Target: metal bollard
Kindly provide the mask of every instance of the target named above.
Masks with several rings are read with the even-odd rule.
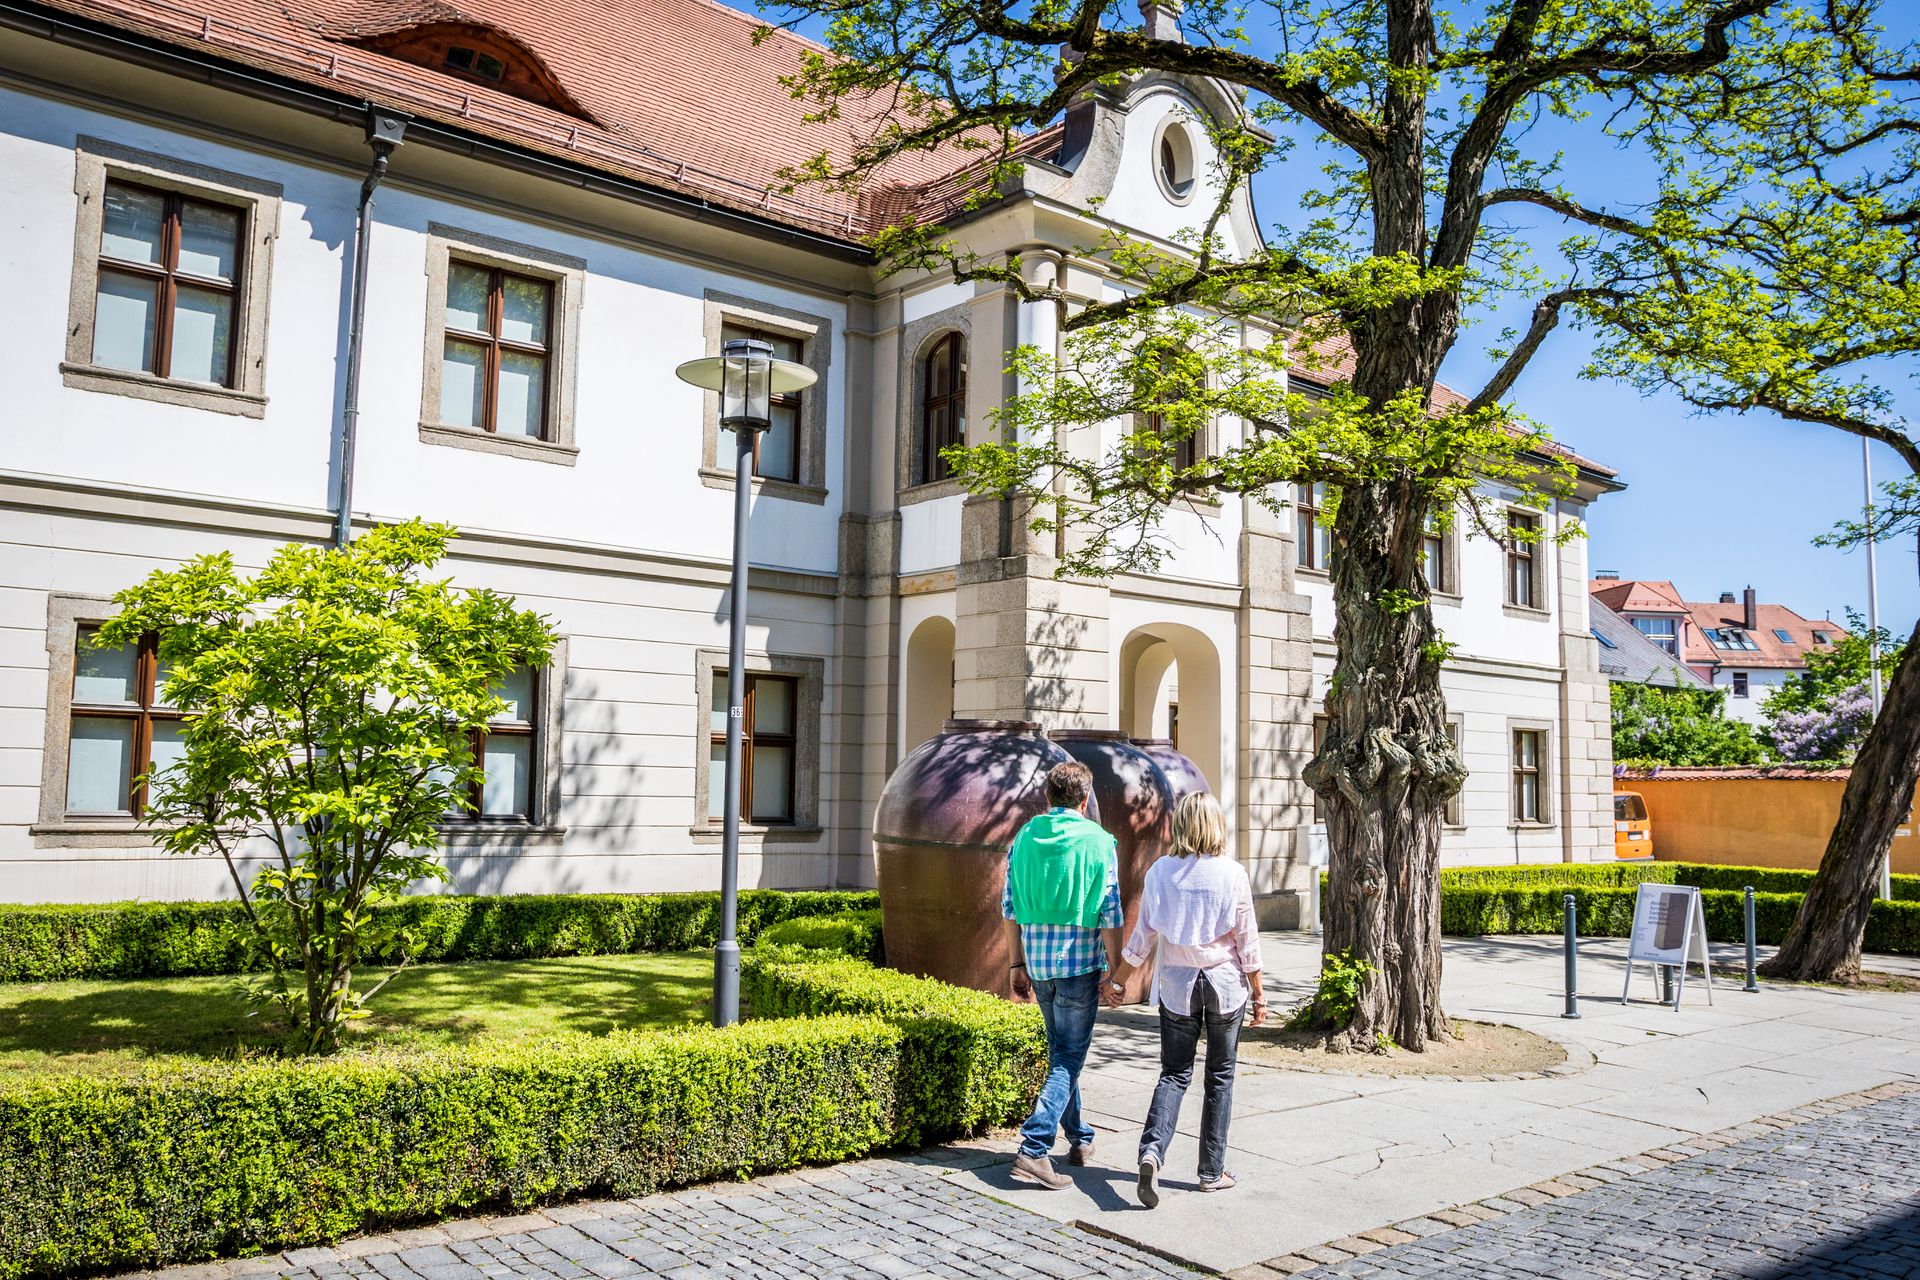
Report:
[[[1674,966],[1668,965],[1659,965],[1661,996],[1660,1003],[1665,1006],[1676,1006],[1677,999],[1674,978]]]
[[[1756,965],[1756,910],[1753,886],[1746,886],[1744,894],[1745,956],[1745,984],[1743,990],[1747,992],[1758,992]]]
[[[1577,951],[1578,943],[1576,898],[1567,893],[1564,897],[1563,918],[1565,953],[1565,1007],[1561,1017],[1569,1019],[1581,1018],[1577,1005]]]

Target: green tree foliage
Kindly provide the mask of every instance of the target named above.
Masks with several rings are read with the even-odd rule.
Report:
[[[1873,669],[1872,649],[1875,638],[1858,615],[1849,611],[1849,632],[1829,649],[1808,651],[1806,669],[1788,678],[1770,695],[1762,710],[1769,720],[1781,713],[1829,710],[1840,695],[1868,683]],[[1879,629],[1880,669],[1888,673],[1900,664],[1906,645],[1895,641],[1886,628]]]
[[[1384,1032],[1410,1050],[1451,1034],[1438,1002],[1437,868],[1442,812],[1465,774],[1448,734],[1420,543],[1430,521],[1456,519],[1499,541],[1578,535],[1570,517],[1516,535],[1476,494],[1482,478],[1540,504],[1566,489],[1572,469],[1506,398],[1563,316],[1661,287],[1651,274],[1600,273],[1601,254],[1702,254],[1732,192],[1792,191],[1816,162],[1779,139],[1855,137],[1883,97],[1876,18],[1898,21],[1900,5],[1776,0],[1522,0],[1434,5],[1430,0],[1271,0],[1256,7],[1197,0],[1147,23],[1119,0],[784,0],[787,11],[828,18],[827,51],[809,56],[793,87],[858,141],[850,154],[821,155],[796,178],[885,181],[888,164],[914,150],[973,160],[980,181],[947,219],[888,229],[876,242],[890,265],[1000,283],[1024,300],[1054,304],[1064,342],[1019,356],[1020,394],[1000,419],[1000,437],[954,453],[956,471],[975,492],[1017,498],[1064,574],[1092,575],[1158,563],[1164,513],[1202,495],[1243,494],[1256,517],[1289,497],[1277,482],[1328,481],[1341,489],[1331,528],[1336,657],[1326,736],[1303,776],[1325,802],[1332,853],[1324,947],[1374,964],[1349,1030],[1357,1048]],[[1218,157],[1197,187],[1197,227],[1172,246],[1105,233],[1094,209],[1079,254],[1123,288],[1085,291],[1041,257],[1006,256],[972,227],[1022,181],[1028,138],[1092,98],[1157,78],[1204,101],[1243,101],[1205,122]],[[1256,247],[1231,234],[1252,175],[1284,161],[1325,174]],[[1493,375],[1463,400],[1434,398],[1441,367],[1468,324],[1499,311],[1528,317],[1495,345]],[[1637,184],[1601,183],[1559,149],[1574,146],[1631,148],[1646,170]],[[1526,217],[1564,219],[1573,229],[1558,263],[1533,257],[1519,230]],[[1189,459],[1177,445],[1227,416],[1256,425],[1238,442]],[[1290,369],[1332,385],[1310,403],[1290,392]]]
[[[1616,683],[1611,688],[1613,755],[1616,763],[1637,766],[1706,766],[1759,764],[1768,759],[1768,752],[1747,723],[1724,717],[1725,693],[1717,690]]]
[[[148,777],[147,819],[163,847],[174,854],[218,854],[224,859],[268,971],[252,992],[280,1008],[309,1052],[333,1048],[340,1029],[381,986],[355,991],[354,967],[365,955],[406,955],[403,916],[373,910],[418,880],[446,877],[434,856],[444,815],[464,805],[480,771],[470,746],[472,733],[505,708],[494,687],[519,664],[544,665],[554,638],[540,617],[487,590],[465,591],[423,575],[444,556],[453,528],[415,521],[369,531],[343,550],[288,544],[256,576],[242,576],[227,553],[199,557],[178,569],[157,571],[115,598],[120,610],[101,630],[96,643],[116,647],[156,633],[168,702],[185,712],[184,757]]]

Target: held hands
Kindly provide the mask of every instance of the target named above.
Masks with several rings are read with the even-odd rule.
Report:
[[[1110,980],[1103,983],[1102,990],[1102,1002],[1108,1009],[1116,1009],[1122,1006],[1123,984]]]

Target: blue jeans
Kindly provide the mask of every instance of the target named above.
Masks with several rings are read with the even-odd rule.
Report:
[[[1063,1128],[1071,1145],[1092,1144],[1095,1131],[1082,1119],[1078,1079],[1088,1052],[1099,1003],[1099,970],[1057,979],[1030,982],[1044,1020],[1048,1045],[1049,1070],[1033,1112],[1022,1128],[1021,1153],[1038,1159],[1051,1151],[1057,1131]]]
[[[1193,1015],[1176,1014],[1160,1007],[1161,1071],[1141,1138],[1140,1159],[1152,1158],[1164,1166],[1167,1147],[1174,1136],[1182,1100],[1190,1084],[1198,1045],[1203,1036],[1207,1045],[1198,1173],[1203,1180],[1214,1180],[1224,1171],[1238,1043],[1246,1005],[1222,1014],[1215,989],[1202,976],[1197,979],[1192,998]]]

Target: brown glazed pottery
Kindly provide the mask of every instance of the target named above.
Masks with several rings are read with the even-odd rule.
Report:
[[[1001,995],[1010,994],[1009,959],[1001,910],[1007,853],[1020,826],[1046,808],[1044,782],[1050,768],[1071,758],[1035,722],[996,720],[948,720],[940,733],[912,751],[893,772],[883,790],[873,828],[888,964],[894,968]]]
[[[1211,792],[1212,788],[1205,776],[1194,762],[1175,748],[1172,740],[1165,738],[1133,738],[1130,742],[1153,760],[1161,769],[1171,787],[1172,799],[1170,809],[1187,795]]]
[[[1118,875],[1127,934],[1138,920],[1142,889],[1148,866],[1169,850],[1174,793],[1167,775],[1149,754],[1131,742],[1123,732],[1112,730],[1057,730],[1050,735],[1057,744],[1091,770],[1102,823],[1118,844]],[[1150,968],[1136,971],[1122,997],[1128,1004],[1145,1000],[1150,984]]]

